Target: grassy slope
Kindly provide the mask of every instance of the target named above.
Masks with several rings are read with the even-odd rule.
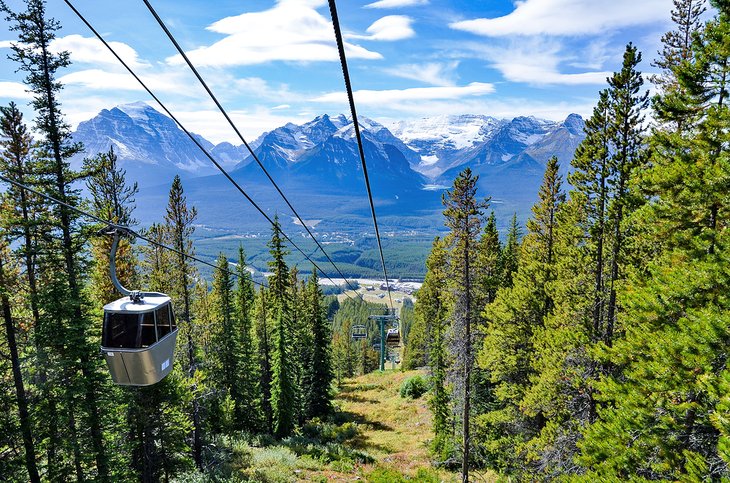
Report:
[[[399,394],[400,386],[404,380],[420,372],[385,371],[384,373],[377,372],[346,380],[338,394],[335,401],[340,411],[345,412],[345,417],[357,423],[360,430],[358,437],[347,444],[374,457],[376,461],[374,464],[366,464],[346,472],[338,472],[330,470],[314,471],[303,475],[303,481],[309,481],[324,477],[329,481],[352,481],[357,477],[368,479],[368,475],[379,469],[391,469],[413,478],[419,468],[431,468],[427,447],[431,434],[431,415],[426,402],[427,395],[415,400],[401,398]],[[446,472],[439,472],[441,481],[456,481],[456,475]]]

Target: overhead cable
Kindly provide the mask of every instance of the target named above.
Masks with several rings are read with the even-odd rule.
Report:
[[[202,145],[196,137],[192,135],[177,118],[117,53],[103,37],[75,7],[69,0],[63,0],[81,20],[136,80],[140,85],[159,105],[165,112],[201,151],[216,167],[271,225],[275,226],[274,222],[269,216],[246,192],[230,175],[213,157]],[[280,228],[281,235],[314,266],[321,273],[336,286],[338,284],[321,269],[315,261],[306,253]],[[345,292],[345,295],[349,298],[354,298]]]
[[[357,117],[353,94],[345,52],[343,39],[337,13],[335,0],[328,0],[331,15],[336,38],[338,51],[350,108],[362,167],[376,236],[382,267],[391,307],[393,309],[393,302],[383,252],[377,219],[372,194],[367,168],[363,144]]]
[[[194,65],[179,44],[174,36],[148,0],[143,0],[148,9],[193,73],[233,130],[249,152],[252,157],[289,208],[314,242],[340,276],[353,291],[357,289],[347,279],[334,262],[314,235],[302,218],[295,209],[244,137]]]

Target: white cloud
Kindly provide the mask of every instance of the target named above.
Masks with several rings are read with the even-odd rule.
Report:
[[[119,62],[103,44],[96,38],[89,38],[76,34],[66,36],[54,39],[50,45],[51,50],[55,52],[68,51],[72,62],[98,65],[103,64],[119,65]],[[140,61],[137,52],[127,44],[119,42],[109,41],[108,43],[121,58],[132,68],[138,68],[143,65]]]
[[[391,15],[380,18],[368,27],[366,31],[369,35],[358,35],[350,34],[347,38],[381,41],[393,41],[406,39],[415,36],[415,31],[410,27],[413,21],[409,16],[395,15]]]
[[[11,48],[13,41],[7,40],[3,41],[0,41],[0,48]]]
[[[34,97],[31,93],[26,91],[27,87],[22,83],[6,81],[0,81],[0,98],[14,100],[21,99],[25,100]]]
[[[199,66],[225,66],[252,65],[275,61],[310,62],[339,60],[334,38],[334,32],[330,21],[315,9],[324,5],[327,1],[315,0],[279,0],[272,9],[223,18],[206,28],[210,31],[225,35],[225,37],[209,46],[200,47],[187,52],[192,62]],[[382,55],[354,44],[346,43],[346,52],[350,58],[373,59],[381,59]],[[167,62],[176,65],[184,62],[180,55],[168,57]]]
[[[461,46],[473,52],[476,56],[487,60],[493,68],[499,70],[506,80],[534,85],[599,85],[604,83],[607,76],[612,74],[607,71],[572,72],[568,73],[561,72],[560,66],[571,58],[562,53],[564,48],[560,42],[534,37],[486,45],[482,43],[466,43]]]
[[[508,15],[495,18],[483,18],[454,22],[450,24],[451,28],[491,37],[518,35],[551,35],[564,36],[594,34],[612,29],[658,22],[668,22],[672,4],[671,0],[524,0],[516,2],[516,9]]]
[[[122,91],[145,92],[140,84],[127,72],[110,72],[98,69],[88,69],[69,73],[59,78],[60,82],[69,87],[79,86],[85,89],[92,89],[102,91]],[[155,93],[163,92],[189,96],[202,95],[202,91],[198,88],[198,84],[191,79],[185,83],[185,78],[175,73],[157,73],[147,75],[136,72],[150,89]]]
[[[455,71],[459,64],[458,60],[447,63],[436,63],[438,62],[419,64],[405,64],[383,69],[383,71],[392,76],[419,81],[436,86],[454,86],[456,75]]]
[[[381,0],[365,5],[364,8],[384,9],[393,8],[398,8],[421,5],[425,5],[430,2],[427,0]]]
[[[492,84],[475,82],[466,86],[409,88],[398,90],[359,90],[354,92],[355,102],[359,104],[370,105],[380,105],[395,102],[433,100],[437,99],[446,100],[453,100],[473,96],[480,96],[493,93],[495,88]],[[315,102],[328,103],[346,103],[346,96],[345,92],[333,92],[311,99]]]

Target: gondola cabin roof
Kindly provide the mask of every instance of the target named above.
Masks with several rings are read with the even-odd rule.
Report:
[[[116,313],[144,313],[153,311],[163,306],[171,301],[170,297],[163,294],[157,294],[153,295],[147,295],[135,304],[129,297],[124,297],[105,305],[103,308],[105,312]]]

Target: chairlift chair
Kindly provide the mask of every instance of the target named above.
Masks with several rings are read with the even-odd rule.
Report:
[[[367,337],[367,327],[364,325],[353,325],[351,331],[351,338],[354,340],[359,340],[366,339]]]
[[[126,232],[124,228],[116,227],[104,233],[114,235],[110,258],[110,275],[115,288],[126,296],[104,306],[104,319],[102,331],[101,351],[105,359],[114,383],[129,386],[148,386],[160,381],[171,372],[178,330],[175,322],[173,306],[170,297],[163,293],[131,291],[122,286],[116,276],[115,259],[120,233]]]

